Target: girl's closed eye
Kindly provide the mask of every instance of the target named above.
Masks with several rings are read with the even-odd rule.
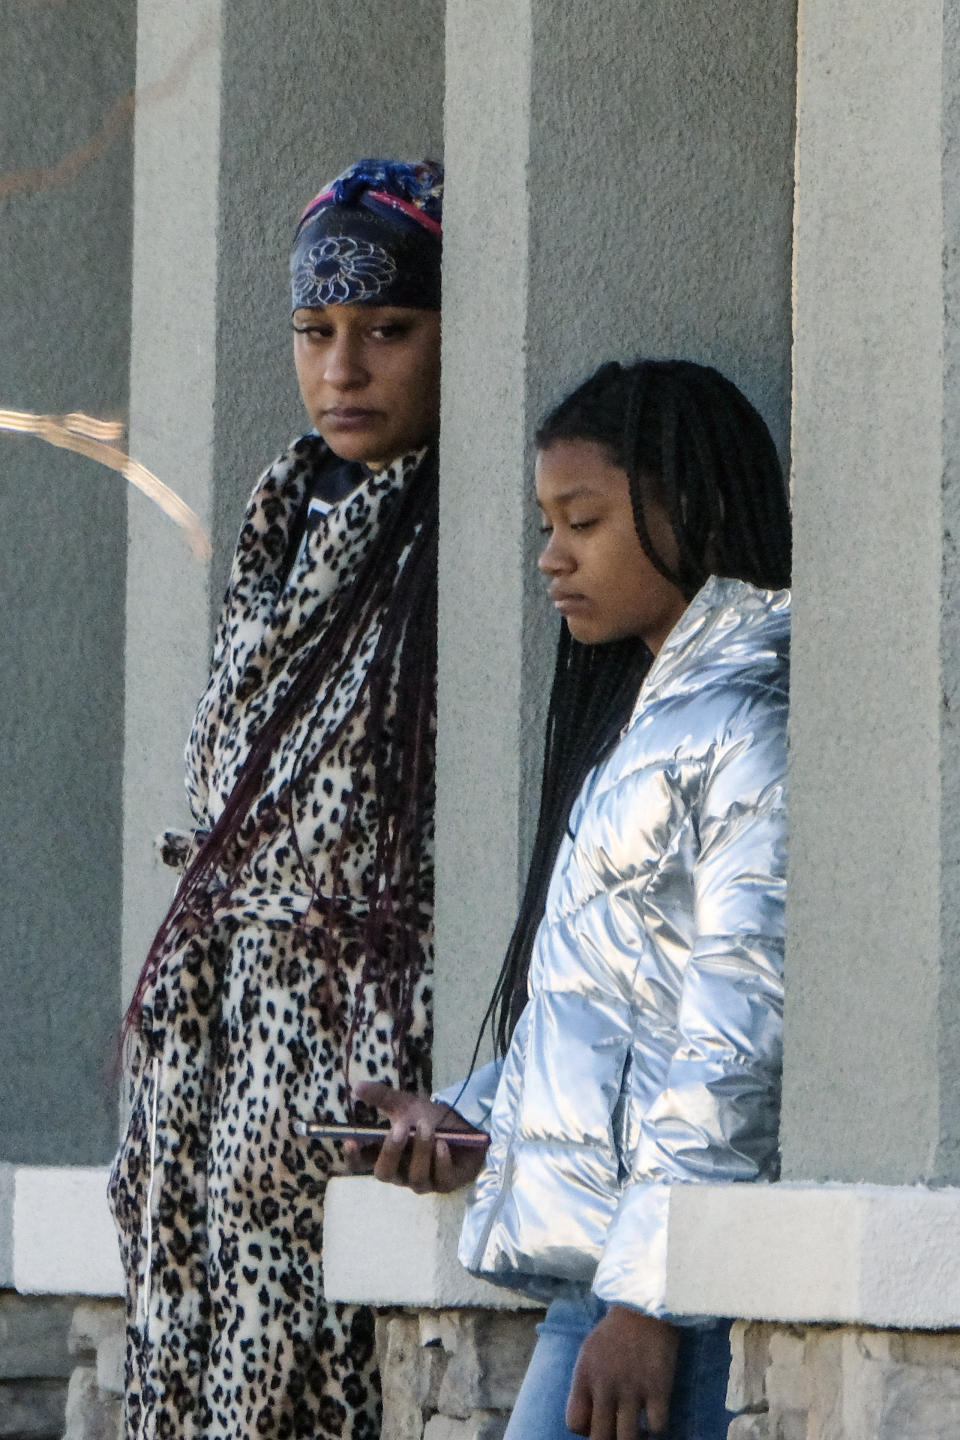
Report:
[[[599,521],[599,516],[585,519],[567,521],[567,528],[572,531],[584,531],[596,525]],[[546,521],[542,520],[538,528],[541,535],[548,536],[553,533],[554,527]]]

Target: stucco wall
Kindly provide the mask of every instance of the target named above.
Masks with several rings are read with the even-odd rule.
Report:
[[[110,1063],[115,1029],[119,942],[123,625],[125,484],[114,472],[36,440],[0,435],[0,507],[3,707],[0,711],[0,783],[3,841],[0,845],[0,988],[3,1016],[0,1038],[0,1159],[24,1162],[95,1162],[105,1159],[114,1143]],[[6,277],[0,289],[0,407],[59,413],[78,409],[123,420],[127,409],[132,137],[130,108],[120,103],[133,85],[135,0],[86,0],[67,6],[10,1],[4,8],[0,71],[0,245]]]
[[[943,7],[941,136],[944,261],[943,276],[942,497],[941,644],[940,673],[944,690],[941,709],[940,818],[941,871],[940,944],[944,963],[941,971],[938,1058],[947,1123],[941,1126],[937,1169],[955,1176],[960,1175],[960,1128],[955,1107],[960,1096],[960,929],[960,890],[955,882],[960,866],[960,266],[956,263],[960,246],[960,4],[952,0]]]
[[[265,7],[259,0],[234,0],[224,11],[218,235],[216,453],[214,600],[219,601],[246,499],[260,469],[308,425],[297,390],[292,361],[288,268],[290,243],[301,208],[333,176],[361,156],[442,157],[444,9],[443,0],[327,0],[321,5],[282,0]]]
[[[213,628],[247,496],[259,471],[306,425],[291,359],[287,270],[290,239],[301,208],[323,183],[353,159],[372,154],[439,154],[442,140],[443,6],[438,0],[405,0],[386,9],[374,0],[330,0],[322,5],[234,3],[140,0],[140,71],[157,100],[138,117],[136,262],[134,290],[133,403],[145,458],[187,497],[210,524],[215,546],[213,566],[200,570],[177,537],[144,510],[132,517],[128,628],[124,967],[128,991],[172,891],[171,879],[151,857],[152,838],[164,825],[186,823],[181,777],[183,745],[206,671]]]
[[[534,6],[530,173],[531,203],[529,365],[532,409],[537,413],[606,357],[680,356],[716,365],[742,386],[770,424],[784,460],[789,454],[793,160],[796,35],[796,0],[750,0],[720,9],[706,0],[609,5],[595,0],[578,8],[575,20],[564,0],[541,0]]]
[[[605,358],[676,354],[717,364],[739,382],[767,417],[784,454],[788,444],[795,25],[795,0],[751,0],[723,12],[702,0],[678,8],[664,0],[642,6],[527,0],[522,4],[451,0],[448,10],[446,129],[450,180],[446,216],[441,572],[438,913],[439,962],[437,1072],[445,1080],[462,1073],[512,926],[538,807],[540,749],[556,628],[534,563],[540,542],[531,484],[531,434],[542,411]]]

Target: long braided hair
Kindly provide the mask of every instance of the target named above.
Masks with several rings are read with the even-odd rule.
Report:
[[[375,856],[362,935],[363,963],[360,988],[372,980],[379,1000],[394,1018],[393,1044],[398,1061],[411,1028],[425,917],[433,901],[427,842],[433,806],[436,649],[438,473],[435,443],[387,509],[355,578],[324,623],[301,668],[256,737],[223,810],[188,867],[175,898],[152,943],[124,1021],[124,1040],[136,1030],[150,989],[166,956],[206,924],[235,888],[246,860],[255,854],[259,842],[284,828],[312,894],[311,911],[320,918],[313,932],[328,966],[335,964],[340,883],[352,825],[362,801],[362,771],[372,765],[375,778]],[[352,789],[346,794],[339,837],[332,854],[323,888],[300,849],[294,821],[296,799],[309,792],[318,768],[333,754],[363,697],[366,721],[353,758]],[[353,707],[331,722],[327,704],[373,626],[380,631]],[[264,793],[273,758],[291,730],[302,723],[305,735],[291,778],[271,798]],[[356,1013],[344,1048],[348,1060]]]
[[[641,360],[628,367],[607,363],[547,415],[535,436],[541,451],[563,440],[598,443],[627,475],[637,536],[649,560],[690,600],[711,574],[744,580],[763,588],[779,589],[790,584],[791,544],[787,489],[776,449],[763,419],[736,386],[712,368],[687,361]],[[634,707],[638,691],[653,658],[640,638],[588,646],[574,641],[563,622],[548,713],[539,821],[520,910],[484,1023],[492,1022],[496,1049],[504,1054],[526,999],[527,972],[534,937],[543,912],[552,869],[572,805],[588,772],[615,744]],[[675,538],[677,561],[671,566],[653,546],[645,511],[650,499],[665,509]]]

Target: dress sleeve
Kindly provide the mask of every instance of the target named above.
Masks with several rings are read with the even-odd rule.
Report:
[[[741,706],[705,768],[698,807],[698,852],[693,875],[695,940],[687,963],[679,997],[676,1046],[662,1088],[633,1128],[626,1160],[628,1175],[606,1242],[593,1289],[606,1302],[629,1305],[657,1316],[666,1316],[667,1222],[672,1182],[747,1181],[776,1177],[782,1037],[783,965],[786,858],[786,698],[770,692]]]

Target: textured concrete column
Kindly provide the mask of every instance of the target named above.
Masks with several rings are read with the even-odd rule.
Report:
[[[960,898],[956,882],[960,857],[957,564],[958,484],[957,143],[957,4],[923,0],[906,8],[892,0],[803,0],[797,153],[794,437],[796,600],[791,732],[792,808],[786,1064],[783,1127],[784,1168],[790,1178],[901,1183],[960,1180],[960,995],[958,989]]]
[[[450,0],[447,9],[446,145],[449,179],[446,221],[441,539],[437,1071],[443,1080],[462,1073],[514,920],[537,808],[541,738],[555,632],[534,566],[539,539],[531,493],[531,434],[542,411],[605,358],[674,354],[715,363],[737,380],[766,414],[785,452],[788,429],[795,7],[792,0],[751,0],[723,11],[701,0],[678,7],[663,0],[640,6],[589,0],[575,7],[557,0]]]
[[[181,753],[205,675],[214,623],[245,501],[259,471],[308,423],[300,405],[290,353],[286,267],[289,242],[300,209],[321,184],[352,160],[370,154],[438,155],[441,146],[443,18],[440,0],[405,0],[386,9],[376,0],[332,0],[319,7],[286,0],[267,6],[248,0],[221,6],[220,0],[140,0],[138,65],[141,94],[137,125],[132,409],[136,454],[183,494],[211,526],[216,554],[209,573],[197,565],[167,523],[136,501],[131,506],[128,602],[124,951],[128,994],[172,890],[172,880],[152,861],[151,839],[166,825],[186,822]]]
[[[137,107],[134,185],[134,253],[130,399],[132,452],[181,494],[209,528],[213,504],[213,422],[216,376],[215,288],[220,114],[220,0],[141,0],[138,8]],[[152,838],[166,825],[187,823],[182,790],[182,747],[203,676],[209,643],[210,578],[206,567],[193,558],[179,533],[140,496],[129,505],[127,608],[126,733],[124,763],[124,991],[129,993],[155,926],[173,891],[170,877],[152,859]]]
[[[521,858],[520,817],[531,812],[541,706],[524,664],[529,653],[524,469],[529,417],[525,340],[528,320],[529,214],[528,175],[530,115],[531,16],[529,4],[502,0],[483,6],[455,0],[447,6],[446,137],[443,381],[441,448],[437,912],[438,950],[434,1079],[446,1083],[463,1074],[516,909]]]

